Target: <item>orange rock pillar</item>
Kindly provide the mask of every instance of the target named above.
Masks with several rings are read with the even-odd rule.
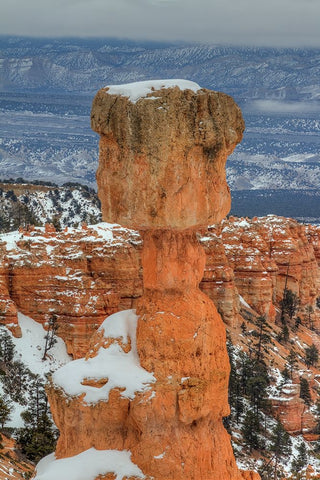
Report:
[[[230,195],[225,176],[225,161],[242,137],[244,126],[240,110],[231,98],[224,94],[203,89],[191,82],[169,80],[110,87],[100,90],[93,103],[92,116],[92,128],[101,135],[99,167],[97,179],[104,220],[137,229],[141,232],[144,243],[142,255],[144,292],[138,304],[137,349],[141,366],[154,375],[156,381],[151,391],[137,393],[131,402],[127,420],[124,447],[132,452],[132,460],[146,475],[158,480],[237,480],[243,478],[235,463],[229,437],[222,424],[222,418],[230,413],[227,398],[229,365],[225,342],[225,329],[213,303],[198,288],[205,267],[205,255],[198,242],[196,231],[221,220],[230,209]]]
[[[229,415],[228,392],[229,362],[225,346],[226,342],[225,331],[222,321],[213,304],[198,288],[204,270],[205,256],[194,231],[153,230],[143,234],[144,245],[143,256],[144,293],[137,307],[139,317],[137,333],[137,345],[141,366],[154,373],[157,380],[153,387],[152,399],[147,393],[138,395],[131,404],[130,425],[126,446],[132,453],[132,459],[144,472],[158,480],[210,479],[241,479],[234,460],[229,437],[222,424],[222,417]]]

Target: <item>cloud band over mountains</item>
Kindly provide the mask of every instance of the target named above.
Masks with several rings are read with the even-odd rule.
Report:
[[[196,0],[42,0],[12,0],[1,5],[0,33],[6,35],[54,36],[111,37],[149,40],[172,41],[176,40],[249,45],[284,46],[311,46],[320,47],[320,31],[319,27],[320,9],[320,2],[315,0]]]

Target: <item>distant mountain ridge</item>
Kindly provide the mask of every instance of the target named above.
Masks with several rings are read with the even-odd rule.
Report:
[[[320,49],[287,49],[221,46],[196,44],[174,44],[142,43],[109,39],[39,39],[19,37],[0,37],[0,91],[10,91],[19,92],[26,91],[60,93],[92,93],[106,84],[125,83],[153,78],[186,78],[198,82],[201,86],[224,91],[240,98],[276,98],[292,100],[309,100],[320,99],[320,88],[318,80],[320,73]]]

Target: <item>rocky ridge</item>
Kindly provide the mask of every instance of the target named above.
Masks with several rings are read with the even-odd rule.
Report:
[[[142,292],[141,257],[141,238],[138,232],[115,225],[103,223],[94,226],[84,226],[79,229],[68,228],[61,232],[55,231],[54,227],[24,229],[9,234],[1,235],[1,301],[2,323],[17,325],[16,309],[44,324],[49,320],[50,315],[56,315],[60,328],[59,333],[67,343],[69,352],[76,358],[83,356],[88,347],[91,334],[107,315],[120,310],[134,308]],[[206,264],[200,287],[215,303],[225,323],[230,327],[238,325],[242,322],[240,312],[244,305],[242,299],[258,314],[267,314],[268,318],[275,319],[286,279],[290,288],[300,297],[300,315],[307,321],[307,305],[314,305],[319,291],[319,272],[318,267],[320,255],[319,227],[300,224],[294,220],[273,216],[252,219],[229,218],[217,227],[210,227],[202,237],[206,255]],[[319,329],[319,310],[315,307],[312,316],[314,328]]]
[[[36,184],[28,183],[20,178],[20,183],[14,182],[11,178],[11,181],[0,183],[0,232],[14,231],[21,226],[31,225],[43,226],[48,222],[52,223],[59,229],[70,227],[78,226],[84,221],[94,224],[101,220],[100,204],[95,191],[84,185],[71,183],[65,185],[61,187],[57,185],[46,185],[44,181]]]
[[[248,351],[249,337],[242,334],[241,324],[245,322],[249,331],[254,326],[253,319],[264,313],[272,324],[274,343],[269,352],[269,360],[275,367],[274,388],[270,393],[274,410],[290,434],[310,436],[314,430],[317,420],[314,409],[307,407],[299,395],[299,383],[301,372],[310,381],[313,406],[317,400],[318,379],[320,372],[316,366],[306,367],[304,362],[305,348],[313,344],[320,347],[318,337],[320,310],[314,305],[319,294],[319,282],[320,234],[319,227],[300,224],[294,220],[281,217],[269,216],[252,219],[244,218],[230,218],[222,221],[221,225],[211,227],[201,236],[206,254],[206,264],[200,287],[215,303],[235,344]],[[108,314],[121,310],[135,307],[142,292],[141,257],[141,238],[137,232],[107,223],[57,232],[52,227],[31,229],[1,236],[1,303],[2,321],[19,334],[16,312],[19,310],[45,324],[53,313],[58,316],[59,333],[67,343],[69,352],[76,358],[82,357],[88,349],[92,333]],[[302,324],[286,345],[278,343],[276,337],[281,330],[279,301],[287,277],[288,284],[297,294],[301,301],[298,314],[302,317]],[[283,369],[292,344],[298,353],[299,365],[293,377],[293,381],[279,387],[279,371]],[[313,330],[309,328],[308,306],[313,306]],[[100,300],[104,294],[106,300]]]

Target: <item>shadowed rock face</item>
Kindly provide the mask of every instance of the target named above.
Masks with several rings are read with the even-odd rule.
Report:
[[[163,228],[181,229],[205,226],[218,222],[227,214],[230,208],[230,193],[226,182],[225,169],[226,160],[242,137],[244,125],[240,110],[231,97],[222,93],[201,89],[194,91],[187,89],[181,90],[177,87],[163,89],[151,92],[134,102],[128,97],[110,94],[108,87],[99,91],[94,100],[91,119],[92,128],[101,135],[99,167],[97,177],[99,195],[102,205],[103,219],[136,229]]]

